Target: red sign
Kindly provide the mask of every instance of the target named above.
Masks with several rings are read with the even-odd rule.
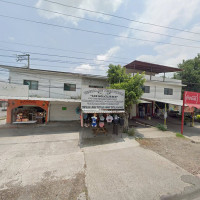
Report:
[[[188,104],[189,107],[189,104],[200,104],[200,93],[193,92],[189,92],[187,91],[184,93],[185,97],[185,104]]]

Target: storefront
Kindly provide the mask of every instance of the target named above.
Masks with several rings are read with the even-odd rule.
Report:
[[[89,88],[82,90],[81,109],[81,127],[92,130],[95,135],[102,133],[106,135],[109,133],[112,133],[118,135],[119,130],[119,126],[123,127],[124,123],[124,105],[125,91],[123,90],[100,89],[87,89]]]
[[[49,103],[48,101],[32,100],[18,100],[14,99],[12,100],[8,100],[7,115],[7,123],[12,123],[16,124],[25,123],[39,123],[37,124],[47,123],[48,121],[48,115]]]

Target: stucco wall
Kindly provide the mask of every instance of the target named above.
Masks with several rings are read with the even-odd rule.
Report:
[[[56,102],[52,102],[50,103],[49,116],[49,121],[65,121],[80,120],[80,114],[77,114],[76,112],[76,108],[79,107],[80,107],[80,103],[72,103]],[[62,107],[66,107],[66,110],[62,110]]]
[[[0,83],[0,96],[9,97],[28,97],[28,86],[15,84],[4,83]]]
[[[85,78],[80,77],[82,76],[76,75],[72,75],[64,74],[62,75],[58,73],[50,74],[43,74],[45,73],[38,74],[31,71],[30,73],[20,72],[15,72],[11,71],[10,74],[10,82],[23,85],[23,81],[26,80],[30,80],[37,81],[39,82],[38,89],[39,90],[29,90],[29,97],[36,97],[57,98],[67,98],[80,99],[81,95],[81,89],[85,87],[89,87],[89,85],[99,86],[103,86],[105,89],[108,85],[106,79]],[[75,84],[76,84],[76,91],[64,91],[64,83]]]

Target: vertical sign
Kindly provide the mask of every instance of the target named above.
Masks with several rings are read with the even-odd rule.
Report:
[[[182,115],[181,131],[181,134],[183,134],[184,118],[185,105],[191,107],[189,108],[195,107],[199,109],[200,109],[200,93],[194,92],[185,91],[183,96],[183,100]]]

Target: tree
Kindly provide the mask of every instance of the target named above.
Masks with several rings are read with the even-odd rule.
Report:
[[[116,82],[112,81],[115,79],[109,79],[110,83],[110,88],[113,89],[121,89],[125,90],[125,118],[124,129],[127,130],[128,128],[128,118],[132,105],[138,103],[138,101],[142,95],[143,93],[142,87],[145,81],[144,76],[145,75],[141,74],[137,73],[135,76],[131,77],[129,73],[126,77],[127,78],[121,79],[121,81],[116,83]],[[112,65],[112,69],[114,69],[113,71],[116,71],[119,69],[119,65],[117,66]],[[108,77],[112,77],[112,75],[110,74],[112,70],[108,71]],[[118,78],[124,76],[124,74],[122,74],[122,76],[119,74]],[[124,73],[123,70],[121,70],[121,73],[123,73]],[[113,68],[116,68],[116,70],[115,69]]]
[[[184,59],[183,62],[178,65],[179,68],[183,70],[184,71],[177,72],[174,76],[174,78],[181,80],[183,84],[188,85],[182,89],[185,91],[189,91],[200,92],[200,54],[198,54],[194,59],[190,59],[185,61]]]
[[[124,81],[128,80],[130,75],[126,74],[125,68],[124,68],[119,65],[115,65],[111,64],[107,67],[109,68],[107,72],[108,80],[109,83],[111,84],[124,82]]]

